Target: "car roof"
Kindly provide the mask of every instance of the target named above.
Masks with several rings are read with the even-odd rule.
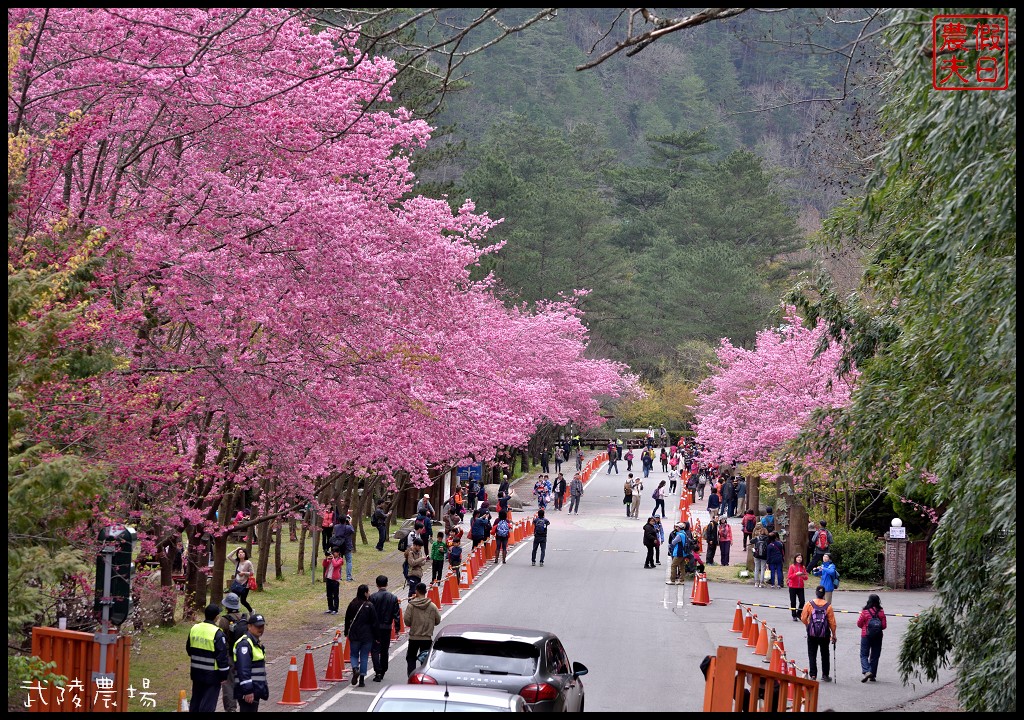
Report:
[[[533,644],[538,644],[548,639],[557,639],[556,635],[546,631],[522,628],[493,625],[469,624],[451,624],[441,629],[435,639],[439,639],[443,637],[463,637],[469,639],[497,642],[515,641]]]
[[[383,688],[378,695],[377,699],[391,698],[412,699],[437,699],[443,697],[447,689],[449,702],[470,702],[476,704],[506,707],[514,703],[517,696],[498,690],[462,686],[397,684]]]

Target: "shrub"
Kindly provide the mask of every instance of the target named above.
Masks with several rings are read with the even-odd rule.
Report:
[[[842,577],[866,580],[876,580],[880,578],[879,554],[883,549],[883,545],[870,530],[851,530],[847,528],[830,528],[833,535],[833,543],[831,547],[831,557]]]

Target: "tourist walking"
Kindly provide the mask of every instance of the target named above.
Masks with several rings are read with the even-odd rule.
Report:
[[[692,549],[688,525],[684,522],[679,522],[675,524],[673,533],[669,536],[669,554],[672,559],[671,563],[669,584],[684,584],[685,577],[686,563]]]
[[[627,466],[626,468],[628,472],[632,471],[632,465],[634,458],[634,454],[631,448],[627,448],[624,458],[625,458]]]
[[[408,565],[408,573],[407,577],[409,588],[409,598],[413,597],[416,587],[421,581],[423,576],[423,572],[427,562],[427,557],[422,539],[416,535],[405,552],[405,558]]]
[[[804,607],[800,617],[807,629],[807,642],[809,661],[810,679],[817,680],[818,668],[817,657],[820,650],[821,656],[822,682],[831,682],[828,646],[830,639],[833,646],[836,641],[836,621],[831,603],[825,599],[825,592],[823,587],[819,585],[815,590],[816,597]]]
[[[665,539],[663,526],[659,515],[655,514],[653,517],[654,525],[656,533],[655,549],[655,564],[660,566],[660,546],[664,543]]]
[[[623,487],[624,496],[623,499],[623,503],[625,507],[625,513],[627,518],[631,517],[631,509],[633,494],[633,474],[629,473]]]
[[[619,455],[617,447],[611,444],[608,449],[608,467],[607,474],[611,474],[612,470],[614,470],[617,475],[619,471],[617,464]]]
[[[496,541],[495,556],[495,564],[498,564],[500,555],[502,565],[507,562],[507,552],[509,537],[511,533],[511,525],[507,518],[506,512],[500,511],[498,515],[498,519],[494,529],[494,536]]]
[[[533,544],[531,560],[531,565],[536,565],[538,547],[540,550],[540,566],[544,566],[548,528],[550,521],[545,518],[545,513],[544,509],[539,509],[533,521]]]
[[[568,514],[579,514],[580,499],[584,493],[584,485],[578,472],[574,477],[569,486],[570,504]]]
[[[880,597],[876,594],[870,594],[866,604],[857,621],[857,625],[862,631],[861,638],[860,657],[863,676],[861,682],[876,681],[880,653],[882,644],[883,632],[887,627],[887,622],[885,614],[880,604]]]
[[[751,508],[747,508],[741,520],[741,525],[743,544],[743,551],[745,551],[753,533],[756,522],[756,516]]]
[[[826,529],[826,521],[822,520],[818,522],[818,528],[810,538],[810,542],[814,549],[811,563],[809,569],[813,570],[821,564],[825,555],[829,553],[833,540],[831,532]]]
[[[334,534],[331,540],[331,547],[339,549],[345,560],[346,581],[353,581],[352,570],[352,553],[354,548],[355,538],[355,531],[348,516],[342,516],[334,528]]]
[[[721,505],[721,499],[713,487],[708,496],[707,505],[707,510],[710,516],[711,521],[715,522],[717,519]]]
[[[668,481],[669,481],[668,494],[676,494],[677,486],[679,475],[678,471],[674,467],[669,470]]]
[[[378,621],[374,605],[369,599],[369,589],[367,585],[363,584],[358,586],[355,598],[349,604],[345,613],[344,636],[349,640],[352,671],[352,686],[365,687],[365,677],[368,671],[368,662]]]
[[[250,615],[254,611],[247,601],[247,597],[254,584],[255,569],[244,547],[239,547],[227,556],[227,560],[235,560],[235,574],[229,589],[238,596],[240,604],[245,607]]]
[[[704,529],[704,539],[707,545],[705,560],[706,565],[714,565],[714,558],[718,543],[718,522],[713,518]]]
[[[375,547],[379,551],[383,551],[387,538],[389,528],[388,515],[388,507],[386,503],[381,503],[374,511],[371,517],[371,524],[378,532],[378,541]]]
[[[441,621],[440,612],[433,602],[426,597],[427,586],[421,582],[415,586],[415,594],[409,601],[404,618],[409,630],[408,648],[406,657],[407,661],[407,675],[411,675],[416,667],[419,655],[431,648],[434,629]]]
[[[652,496],[655,501],[655,505],[651,515],[658,515],[660,510],[660,515],[665,515],[665,500],[664,502],[666,481],[662,480],[653,492]]]
[[[541,467],[543,473],[550,473],[549,468],[550,452],[546,446],[541,451],[539,458]]]
[[[444,563],[447,553],[447,545],[444,540],[445,536],[443,532],[438,532],[436,538],[431,547],[430,556],[432,563],[432,569],[431,584],[440,582],[442,578]]]
[[[737,508],[745,511],[747,509],[746,505],[747,483],[745,477],[740,476],[736,488]]]
[[[798,621],[803,608],[806,603],[804,588],[809,575],[804,564],[803,555],[797,552],[787,572],[787,586],[789,590],[789,601],[793,620]]]
[[[373,605],[377,623],[374,629],[373,642],[371,649],[371,656],[374,673],[373,682],[381,682],[389,669],[389,649],[392,637],[392,629],[395,637],[401,632],[401,615],[400,602],[394,594],[388,591],[388,577],[380,574],[376,579],[377,592],[369,596],[369,600]]]
[[[577,451],[576,458],[576,472],[582,472],[584,459],[584,454],[581,448],[580,450]]]
[[[552,491],[554,498],[554,507],[556,511],[562,511],[567,487],[567,484],[562,473],[558,473],[552,487]]]

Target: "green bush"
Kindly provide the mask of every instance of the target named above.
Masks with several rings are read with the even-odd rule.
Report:
[[[830,529],[833,535],[833,543],[831,547],[831,557],[840,573],[841,578],[876,580],[880,578],[880,566],[877,557],[883,549],[883,543],[869,530],[851,530],[847,528]]]

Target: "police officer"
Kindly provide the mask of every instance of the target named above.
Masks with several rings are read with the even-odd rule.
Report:
[[[234,645],[237,640],[244,632],[245,621],[247,616],[240,612],[240,600],[236,593],[229,593],[223,597],[224,613],[218,620],[218,625],[225,633],[229,650],[230,667],[227,679],[222,684],[222,702],[225,712],[237,712],[237,704],[234,693],[235,676],[234,672],[233,651]],[[241,627],[237,624],[241,622]]]
[[[260,699],[269,700],[265,658],[265,649],[260,640],[265,630],[265,617],[261,614],[255,614],[249,617],[247,632],[238,639],[234,647],[235,673],[235,696],[239,703],[239,712],[257,712]]]
[[[214,603],[205,608],[205,621],[192,627],[186,644],[186,650],[191,659],[190,666],[190,675],[193,683],[190,712],[215,712],[222,681],[227,678],[229,667],[228,649],[226,636],[216,623],[221,608]]]

